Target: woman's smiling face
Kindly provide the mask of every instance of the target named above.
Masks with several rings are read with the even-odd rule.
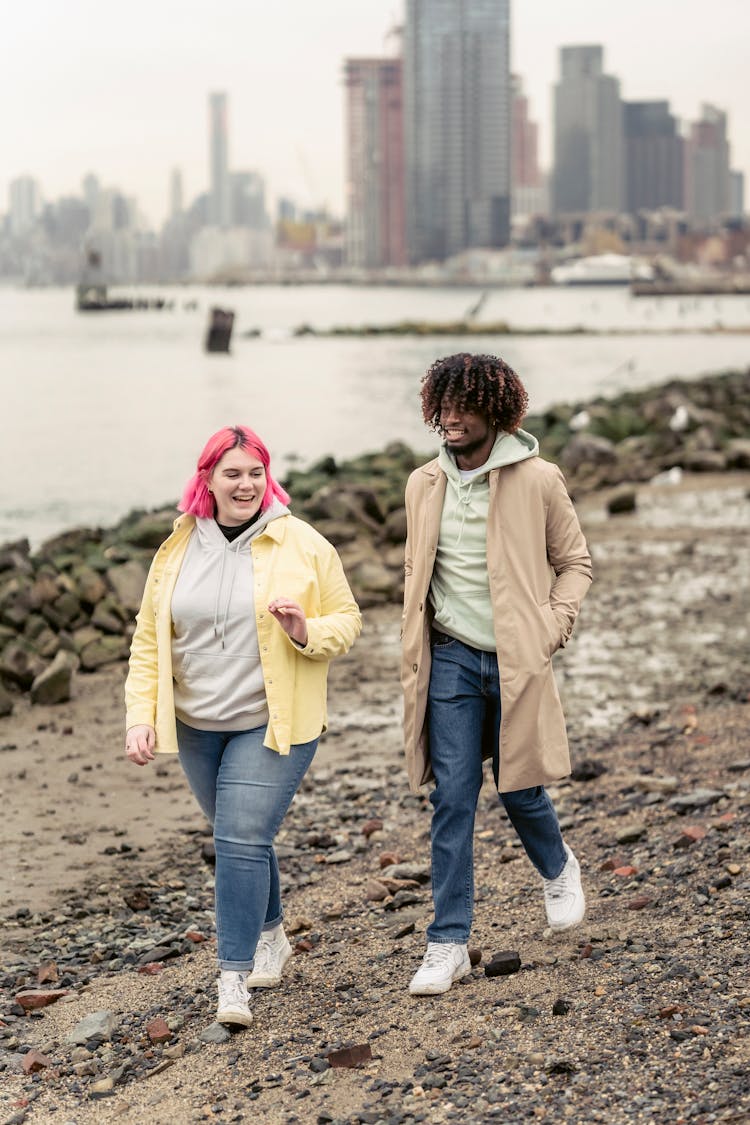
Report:
[[[263,463],[238,446],[227,451],[215,465],[209,478],[208,484],[216,503],[216,518],[219,523],[228,526],[238,526],[255,516],[259,509],[267,486],[266,472]]]

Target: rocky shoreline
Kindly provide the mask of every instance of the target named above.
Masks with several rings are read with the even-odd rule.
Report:
[[[122,756],[122,658],[77,677],[71,700],[33,703],[29,692],[12,691],[13,714],[0,719],[4,814],[0,827],[3,946],[0,961],[0,1119],[7,1125],[106,1125],[111,1122],[267,1122],[271,1125],[515,1124],[524,1119],[627,1125],[649,1119],[705,1125],[750,1119],[750,1027],[748,921],[750,841],[748,574],[749,470],[727,464],[747,435],[748,376],[725,376],[696,385],[672,384],[645,400],[586,405],[586,430],[572,423],[584,406],[558,408],[528,426],[561,452],[582,434],[612,443],[616,458],[566,469],[593,554],[595,579],[572,641],[554,662],[570,731],[574,773],[553,792],[566,836],[581,860],[589,908],[581,928],[561,940],[544,934],[541,889],[487,781],[477,809],[474,972],[444,997],[421,1001],[406,993],[430,921],[429,803],[408,792],[402,760],[399,692],[398,489],[414,458],[399,448],[360,460],[357,477],[329,460],[290,480],[297,510],[309,503],[340,532],[347,569],[384,560],[392,585],[367,592],[363,636],[331,670],[331,726],[278,839],[288,924],[296,950],[281,987],[254,997],[254,1026],[232,1035],[213,1024],[215,954],[210,834],[173,759],[137,771]],[[108,584],[110,568],[144,564],[174,513],[137,513],[124,523],[146,541],[134,542],[115,532],[71,533],[33,571],[37,579],[72,574],[83,564]],[[672,460],[705,450],[707,430],[724,460],[719,471],[691,471]],[[649,481],[631,474],[628,441],[649,436],[653,442]],[[516,953],[521,968],[505,977],[485,973],[495,953]],[[631,428],[660,401],[660,424],[639,435]],[[635,490],[635,508],[613,516],[624,483]]]
[[[56,703],[70,698],[75,671],[89,672],[125,660],[151,554],[170,531],[175,509],[134,513],[110,529],[77,529],[56,537],[32,554],[26,540],[0,546],[0,716],[12,713],[15,693],[28,691],[34,702]],[[658,388],[580,404],[563,404],[528,418],[524,425],[539,438],[542,455],[561,464],[575,499],[610,485],[622,486],[611,500],[611,512],[634,510],[637,485],[665,473],[733,471],[750,469],[750,370],[718,375],[691,382],[674,381]],[[357,600],[363,608],[401,601],[405,519],[403,492],[407,475],[424,459],[403,445],[393,444],[384,450],[339,463],[329,456],[305,471],[292,471],[284,482],[292,495],[295,512],[312,523],[338,547]]]

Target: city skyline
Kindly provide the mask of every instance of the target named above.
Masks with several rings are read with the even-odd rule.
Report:
[[[404,21],[403,0],[364,0],[356,6],[328,0],[324,22],[311,6],[291,1],[274,11],[256,1],[217,0],[209,23],[195,4],[131,2],[126,22],[111,33],[103,25],[102,8],[89,0],[73,0],[64,7],[42,0],[27,9],[14,9],[6,19],[0,82],[7,119],[0,172],[0,212],[6,211],[9,182],[26,173],[37,179],[46,200],[81,192],[81,179],[89,171],[135,198],[150,222],[159,226],[168,213],[170,173],[175,167],[181,170],[186,203],[210,186],[206,120],[207,95],[216,89],[228,93],[229,167],[253,169],[266,178],[270,197],[291,196],[306,208],[326,205],[339,215],[344,209],[344,160],[343,65],[345,57],[392,55],[398,42],[387,32]],[[522,0],[511,7],[511,66],[522,77],[532,119],[540,123],[540,163],[549,170],[552,145],[552,91],[559,72],[560,47],[595,42],[604,46],[608,72],[619,78],[623,100],[666,99],[685,129],[699,114],[706,101],[728,112],[732,167],[750,174],[750,125],[744,117],[743,39],[750,28],[750,10],[743,0],[715,0],[711,27],[704,27],[703,7],[691,1],[662,0],[658,6],[634,0],[622,11],[587,0],[573,0],[560,12],[540,0]]]

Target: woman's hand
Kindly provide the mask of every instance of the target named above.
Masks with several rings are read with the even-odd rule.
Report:
[[[304,611],[299,604],[287,598],[279,597],[270,602],[268,608],[271,613],[291,639],[304,647],[307,643],[308,637],[306,618]]]
[[[143,766],[154,759],[155,731],[153,727],[145,725],[135,725],[127,730],[125,744],[125,751],[129,760],[135,764]]]

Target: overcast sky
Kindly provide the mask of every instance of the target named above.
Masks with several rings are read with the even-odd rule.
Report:
[[[7,208],[8,181],[25,172],[39,179],[45,199],[80,191],[80,180],[87,171],[137,197],[147,218],[159,224],[166,214],[170,168],[182,169],[186,202],[208,186],[206,93],[223,89],[229,96],[230,167],[259,170],[266,178],[270,198],[287,194],[306,206],[325,203],[339,212],[343,204],[343,96],[340,67],[345,56],[392,54],[394,42],[388,31],[403,21],[403,0],[128,0],[115,4],[100,0],[4,0],[0,25],[0,213]],[[696,118],[701,102],[710,102],[728,111],[732,164],[750,178],[750,122],[747,54],[750,41],[750,1],[738,0],[638,0],[609,4],[605,0],[514,0],[511,19],[512,68],[523,77],[541,133],[540,153],[544,167],[550,164],[552,87],[558,73],[558,48],[564,44],[601,43],[605,48],[605,70],[619,77],[625,99],[666,98],[683,120]]]

